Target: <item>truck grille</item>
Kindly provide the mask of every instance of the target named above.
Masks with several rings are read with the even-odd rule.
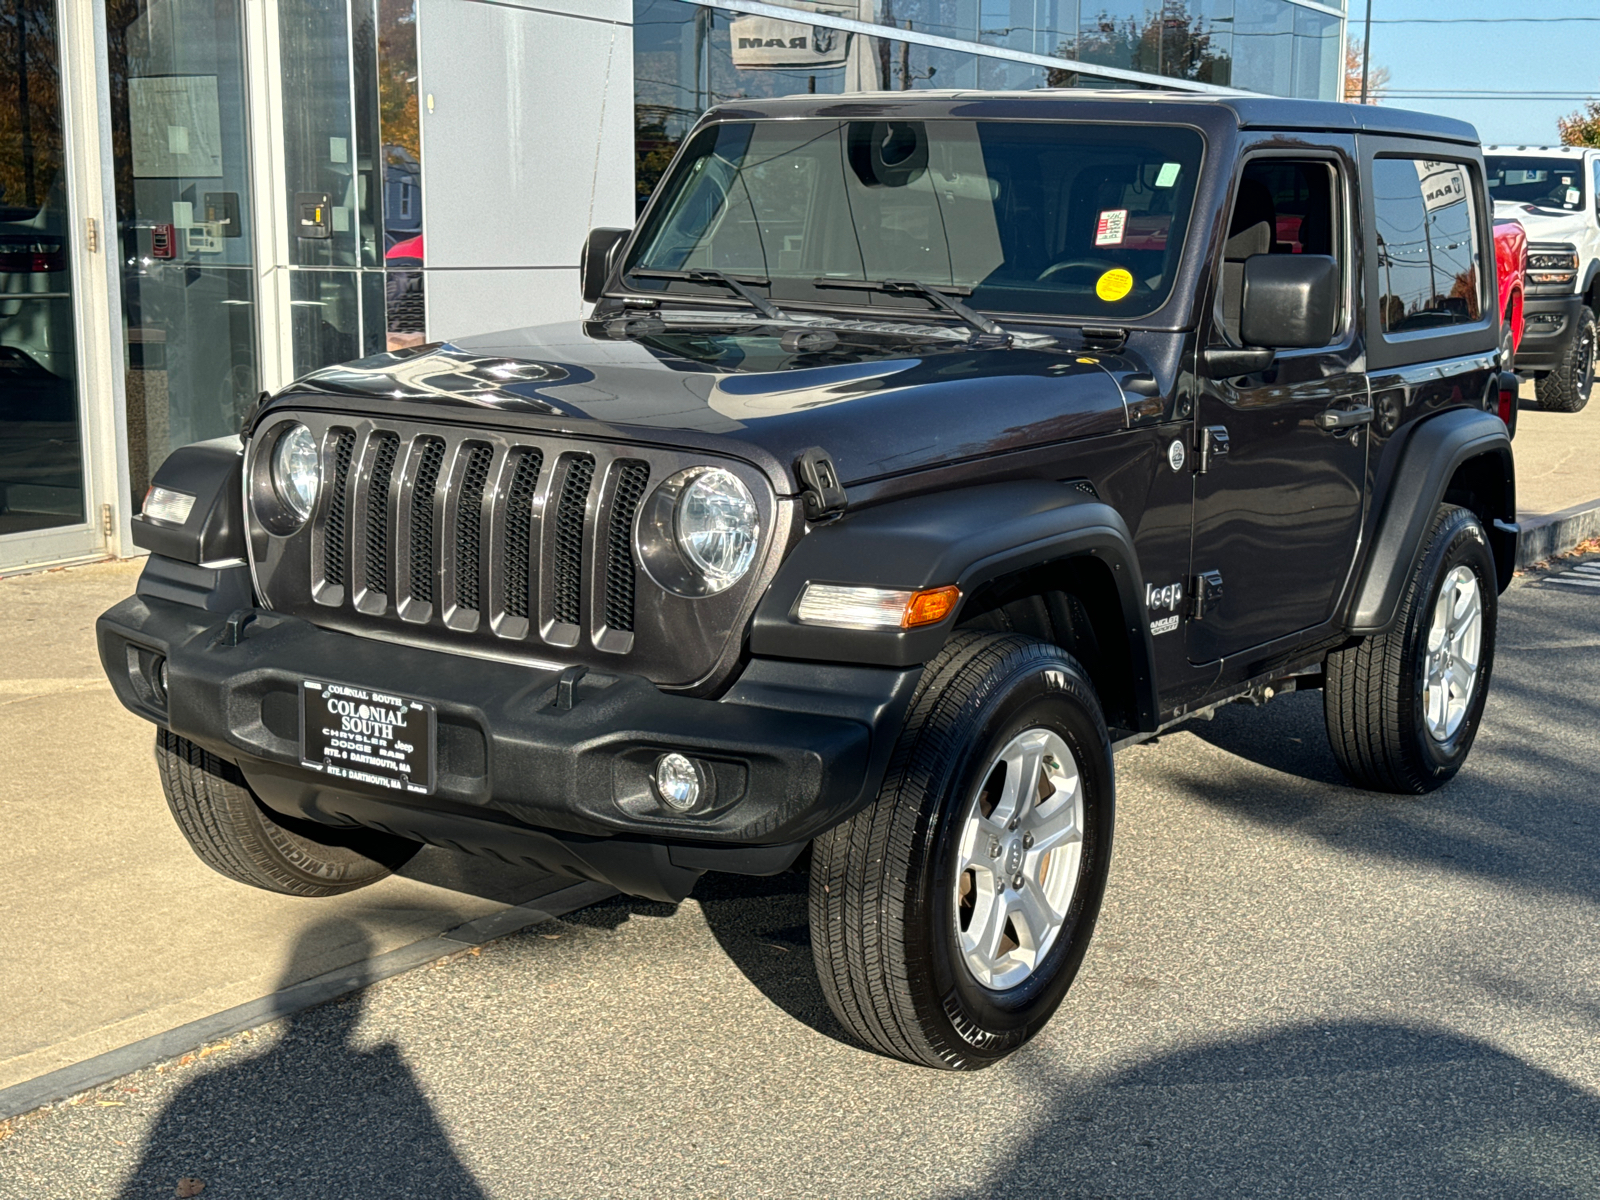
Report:
[[[383,423],[317,414],[295,414],[321,439],[324,489],[309,524],[286,536],[251,523],[252,559],[265,606],[331,627],[468,652],[476,645],[499,657],[523,657],[541,662],[615,663],[668,685],[694,686],[721,662],[730,662],[767,572],[757,567],[742,584],[715,596],[690,600],[660,588],[637,561],[634,527],[651,488],[680,469],[713,461],[709,455],[655,447],[614,446],[563,436],[540,437],[404,422]],[[758,499],[768,543],[781,511],[762,475],[746,463],[718,462],[742,475]],[[251,442],[251,458],[273,439],[268,425]]]

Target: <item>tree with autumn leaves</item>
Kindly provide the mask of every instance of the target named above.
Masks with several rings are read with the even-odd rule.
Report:
[[[1561,143],[1567,145],[1593,147],[1600,147],[1600,101],[1591,100],[1586,103],[1583,109],[1558,119],[1557,124]]]

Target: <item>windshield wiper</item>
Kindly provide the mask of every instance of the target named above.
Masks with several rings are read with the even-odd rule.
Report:
[[[637,278],[673,280],[714,283],[723,286],[746,301],[765,318],[774,321],[793,321],[792,317],[767,300],[746,288],[746,282],[770,287],[770,280],[765,277],[736,277],[715,269],[701,268],[678,270],[636,268],[624,273]]]
[[[979,334],[1009,339],[1012,335],[996,322],[957,300],[950,293],[970,296],[972,288],[954,288],[943,289],[919,281],[905,280],[862,281],[842,279],[818,278],[811,281],[814,286],[820,288],[835,288],[870,291],[892,294],[913,294],[922,296],[940,308],[954,315]]]

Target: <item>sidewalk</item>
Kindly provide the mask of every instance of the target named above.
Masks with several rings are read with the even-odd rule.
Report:
[[[0,580],[0,821],[9,834],[0,845],[0,966],[6,1000],[0,1006],[0,1090],[268,995],[285,984],[339,969],[369,955],[386,953],[573,883],[427,847],[397,877],[339,898],[305,899],[274,895],[229,881],[205,868],[188,848],[166,810],[152,754],[153,727],[123,710],[103,678],[94,646],[93,621],[102,610],[132,593],[141,564],[128,561]]]
[[[1545,412],[1525,407],[1519,413],[1514,449],[1517,472],[1517,494],[1519,518],[1548,514],[1591,503],[1600,506],[1600,396],[1592,394],[1589,404],[1577,414]],[[1534,383],[1524,383],[1519,393],[1525,405],[1534,400]]]

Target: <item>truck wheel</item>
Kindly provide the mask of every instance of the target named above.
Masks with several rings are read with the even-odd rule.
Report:
[[[1586,307],[1580,309],[1576,334],[1568,344],[1558,365],[1536,382],[1536,395],[1541,407],[1548,411],[1577,412],[1585,407],[1593,384],[1596,341],[1596,324],[1593,312]]]
[[[998,1061],[1037,1034],[1061,1002],[1084,957],[1104,892],[1112,842],[1114,791],[1109,737],[1095,691],[1077,661],[1057,646],[1012,634],[960,632],[926,668],[878,797],[870,807],[815,840],[810,881],[811,938],[818,974],[832,1011],[855,1036],[888,1056],[943,1069],[976,1070]]]
[[[156,744],[157,762],[166,799],[180,829],[200,859],[218,873],[265,890],[300,896],[332,896],[379,881],[407,862],[421,848],[418,843],[363,828],[336,828],[279,816],[260,804],[235,766],[166,729],[158,729]]]
[[[1481,719],[1493,664],[1497,608],[1497,573],[1482,526],[1470,510],[1443,505],[1436,516],[1417,571],[1404,594],[1393,630],[1327,656],[1324,698],[1325,722],[1333,752],[1345,774],[1357,785],[1373,790],[1417,795],[1436,789],[1454,776],[1467,757]]]

